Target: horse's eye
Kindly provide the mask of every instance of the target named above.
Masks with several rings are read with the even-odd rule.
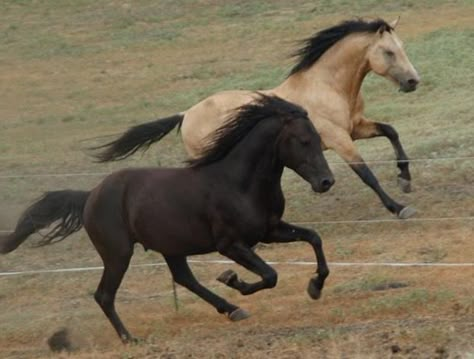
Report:
[[[385,52],[387,56],[392,58],[396,55],[395,54],[393,51],[387,50]]]

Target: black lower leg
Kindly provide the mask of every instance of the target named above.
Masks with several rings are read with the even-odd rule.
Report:
[[[128,342],[134,339],[132,337],[122,322],[115,309],[115,299],[116,293],[126,271],[128,267],[131,255],[122,259],[118,258],[114,259],[114,263],[110,263],[104,262],[104,270],[102,278],[95,295],[95,299],[115,329],[117,333],[123,342]]]
[[[253,283],[248,283],[238,278],[238,277],[231,269],[223,274],[217,279],[229,286],[237,290],[244,295],[249,295],[263,289],[275,287],[277,282],[277,274],[275,270],[265,262],[247,246],[239,242],[235,242],[218,252],[233,260],[250,271],[260,276],[263,280]]]
[[[320,296],[320,292],[324,285],[325,279],[329,276],[329,271],[325,257],[322,247],[322,243],[321,239],[318,234],[314,231],[306,230],[307,233],[305,237],[302,237],[312,246],[316,256],[318,268],[317,269],[318,276],[313,278],[310,283],[308,288],[308,292],[313,299],[318,299]]]
[[[311,245],[315,254],[317,262],[317,268],[316,272],[318,275],[310,280],[308,288],[308,293],[313,299],[317,299],[320,297],[321,291],[324,286],[324,283],[329,274],[329,270],[322,246],[322,241],[319,235],[315,231],[301,227],[295,226],[282,221],[272,233],[263,241],[266,243],[285,243],[299,241],[305,241]]]
[[[229,303],[206,288],[199,283],[194,276],[189,267],[185,257],[171,257],[165,256],[165,259],[169,267],[175,282],[183,286],[194,293],[213,306],[220,313],[225,313],[230,314],[239,309],[237,306]]]
[[[377,194],[386,208],[391,212],[395,214],[399,214],[404,207],[400,204],[396,202],[383,190],[375,176],[365,163],[358,163],[354,164],[350,164],[351,167],[357,174],[362,180],[362,181],[374,190]]]
[[[409,160],[400,142],[398,133],[392,126],[387,124],[381,123],[376,123],[377,129],[379,133],[383,136],[387,137],[390,141],[394,149],[397,161],[397,165],[400,170],[399,177],[409,181],[411,180],[411,177],[409,169]]]

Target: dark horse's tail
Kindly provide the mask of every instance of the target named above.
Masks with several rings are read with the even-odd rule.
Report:
[[[104,145],[94,148],[97,149],[103,149],[103,151],[95,155],[99,162],[104,162],[124,159],[141,149],[146,150],[152,144],[158,141],[166,135],[178,125],[180,126],[185,115],[181,114],[177,114],[172,116],[145,123],[129,128],[125,133],[115,140]]]
[[[81,229],[83,225],[83,210],[90,193],[91,192],[85,191],[64,190],[60,191],[47,192],[37,201],[27,208],[18,221],[14,232],[7,235],[0,235],[0,254],[5,254],[14,250],[32,234],[48,227],[55,222],[59,222],[44,236],[39,245],[45,245],[54,242],[62,240],[73,233]]]

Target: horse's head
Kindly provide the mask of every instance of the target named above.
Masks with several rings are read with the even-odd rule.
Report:
[[[282,130],[278,143],[278,150],[280,159],[286,167],[290,168],[305,180],[310,183],[314,191],[322,193],[328,191],[335,182],[333,175],[323,154],[321,139],[308,117],[300,115],[296,118],[289,119]]]
[[[409,92],[416,90],[420,77],[404,51],[402,42],[398,37],[394,31],[399,19],[396,19],[389,27],[383,26],[378,30],[374,36],[374,40],[368,51],[368,59],[371,69],[377,74],[387,78],[399,85],[400,91]]]

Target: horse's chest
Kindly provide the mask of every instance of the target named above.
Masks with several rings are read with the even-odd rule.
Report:
[[[236,240],[242,240],[251,245],[253,245],[261,241],[267,236],[269,231],[278,224],[283,214],[284,208],[284,200],[282,195],[277,195],[265,200],[242,200],[231,206],[226,205],[220,212],[222,226],[222,230],[226,232],[225,236],[232,237]]]
[[[284,211],[284,199],[283,194],[279,191],[272,191],[271,193],[258,199],[253,202],[253,209],[256,214],[255,217],[261,219],[261,223],[266,226],[269,224],[278,223],[282,216]]]
[[[335,134],[333,130],[334,126],[350,134],[353,129],[353,117],[356,114],[353,107],[343,98],[338,95],[333,93],[327,97],[319,97],[306,104],[306,103],[302,105],[309,111],[310,118],[317,130],[321,135],[324,143],[325,137],[331,137]]]

